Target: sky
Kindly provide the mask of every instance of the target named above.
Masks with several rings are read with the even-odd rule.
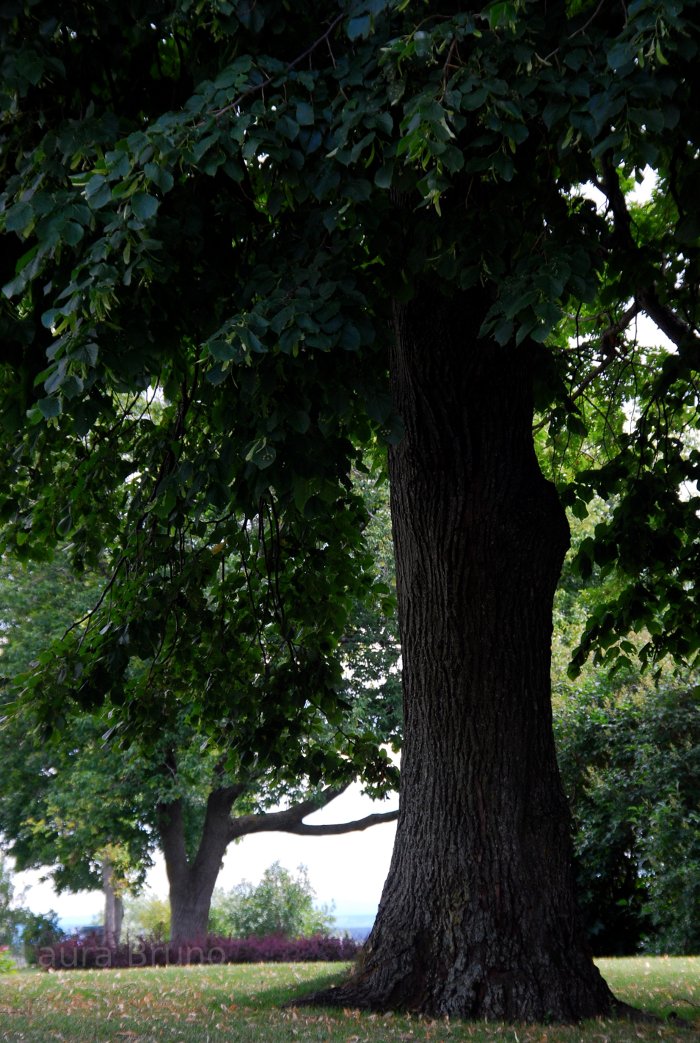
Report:
[[[315,905],[335,905],[334,914],[338,927],[371,924],[374,917],[389,866],[395,833],[394,822],[343,835],[323,837],[302,837],[279,833],[252,835],[230,845],[216,886],[227,890],[244,879],[254,884],[259,881],[265,869],[276,861],[293,872],[301,863],[307,867],[311,884],[316,893]],[[103,899],[100,891],[57,895],[49,882],[41,883],[41,870],[15,874],[13,880],[17,896],[25,889],[22,905],[40,914],[54,909],[65,926],[88,925],[102,917]],[[310,823],[351,821],[373,813],[393,810],[399,805],[397,796],[381,802],[371,800],[361,793],[361,785],[355,784],[332,803],[305,820]],[[159,858],[147,877],[147,885],[157,897],[167,898],[168,885],[163,860]]]

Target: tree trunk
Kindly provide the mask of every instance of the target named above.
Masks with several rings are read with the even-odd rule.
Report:
[[[119,943],[123,918],[123,901],[115,889],[114,870],[110,858],[104,854],[102,861],[102,881],[105,900],[104,923],[104,944],[109,947],[116,947]]]
[[[160,806],[158,816],[159,830],[169,883],[169,897],[171,916],[170,941],[175,944],[200,944],[206,939],[212,895],[231,834],[230,813],[236,790],[223,788],[211,793],[208,799],[206,815],[197,852],[193,862],[187,858],[182,802],[178,801]]]
[[[615,1001],[592,962],[575,904],[569,817],[556,763],[550,705],[550,659],[553,597],[569,538],[566,518],[553,486],[542,477],[533,448],[530,349],[500,346],[477,338],[485,304],[478,290],[454,302],[424,293],[396,310],[396,335],[391,364],[393,393],[406,433],[391,453],[390,470],[402,645],[405,722],[399,816],[395,847],[376,922],[354,976],[346,985],[317,996],[317,1000],[380,1010],[400,1009],[473,1018],[570,1021],[608,1013]]]

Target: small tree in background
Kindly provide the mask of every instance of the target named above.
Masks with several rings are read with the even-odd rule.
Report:
[[[228,892],[215,891],[209,923],[211,933],[236,937],[266,936],[276,934],[291,938],[327,934],[335,920],[329,907],[315,908],[313,902],[315,895],[305,865],[300,865],[294,875],[277,861],[266,869],[259,884],[254,885],[247,881],[241,882]]]
[[[170,934],[170,907],[168,901],[147,890],[137,897],[126,897],[124,922],[129,938],[141,937],[150,939],[165,940]]]

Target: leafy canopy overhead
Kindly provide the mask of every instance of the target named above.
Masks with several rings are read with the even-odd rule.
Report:
[[[109,549],[113,578],[78,647],[66,651],[55,696],[75,695],[89,705],[108,691],[118,701],[127,664],[148,663],[144,678],[171,669],[208,677],[202,696],[214,714],[235,703],[257,737],[277,735],[281,718],[303,729],[309,702],[332,716],[340,683],[337,650],[352,602],[372,585],[372,569],[361,540],[364,510],[348,479],[361,447],[401,437],[384,380],[392,300],[405,300],[426,279],[446,294],[480,285],[485,302],[482,335],[538,352],[538,407],[551,437],[585,449],[586,393],[596,386],[609,402],[609,460],[570,471],[565,498],[581,514],[596,492],[616,505],[578,559],[619,565],[628,576],[614,607],[600,612],[587,637],[615,657],[629,628],[650,630],[649,655],[697,656],[698,497],[681,493],[700,473],[699,451],[681,432],[697,422],[698,114],[692,95],[700,10],[696,0],[610,5],[581,2],[428,5],[418,0],[359,0],[313,4],[141,0],[118,5],[28,0],[3,7],[3,179],[2,425],[11,452],[2,461],[4,543],[20,555],[45,555],[56,541],[70,539],[78,563]],[[635,342],[633,320],[643,311],[674,341],[673,353],[646,353]],[[658,173],[659,190],[650,205],[632,212],[625,191],[648,165]],[[229,691],[240,658],[256,658],[257,685]],[[632,397],[638,406],[636,424],[619,420]],[[236,557],[234,569],[223,568],[223,547]],[[596,185],[602,206],[581,190]]]

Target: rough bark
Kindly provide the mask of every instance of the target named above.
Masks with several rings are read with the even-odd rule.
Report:
[[[394,402],[404,422],[404,437],[391,454],[390,469],[402,644],[405,718],[399,817],[393,858],[374,927],[354,976],[345,986],[316,995],[314,1001],[377,1009],[408,1009],[428,1014],[499,1019],[572,1021],[609,1012],[615,1001],[593,964],[575,906],[568,810],[557,769],[551,721],[550,660],[553,597],[569,538],[567,522],[553,486],[542,477],[533,448],[530,355],[528,347],[500,347],[477,337],[485,306],[476,291],[453,302],[423,293],[396,311],[396,335],[391,366]]]

